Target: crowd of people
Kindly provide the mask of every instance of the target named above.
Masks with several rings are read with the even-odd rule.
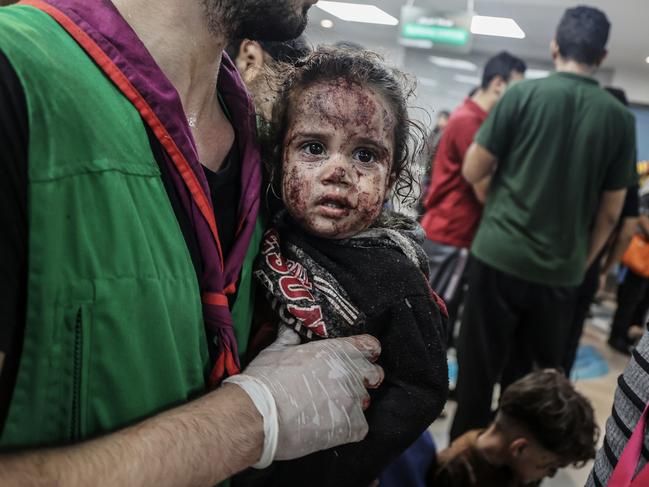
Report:
[[[523,81],[527,63],[505,51],[486,62],[481,83],[453,113],[440,112],[436,127],[427,135],[409,113],[410,79],[376,54],[352,43],[311,48],[302,36],[313,0],[28,0],[0,9],[0,222],[5,231],[0,239],[0,480],[3,485],[86,485],[283,487],[510,486],[536,485],[562,467],[596,461],[588,485],[605,485],[627,465],[625,445],[644,416],[649,394],[648,336],[639,343],[620,382],[602,450],[596,453],[599,431],[591,404],[568,378],[590,301],[637,233],[649,235],[648,219],[638,208],[634,121],[622,93],[603,90],[593,76],[605,57],[610,25],[604,13],[592,7],[569,8],[559,22],[550,52],[557,72],[543,80]],[[609,345],[629,355],[648,305],[649,276],[629,264],[619,295]],[[447,348],[457,349],[459,372],[453,396],[457,403],[449,448],[437,453],[425,431],[441,412],[448,397]],[[411,165],[423,157],[429,166],[419,222],[391,210],[390,198],[416,203]],[[645,449],[632,467],[647,476]],[[497,410],[492,410],[495,384],[501,384]]]

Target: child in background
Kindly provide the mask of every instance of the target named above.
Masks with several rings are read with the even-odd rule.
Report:
[[[518,487],[528,485],[538,485],[543,478],[553,476],[559,468],[572,464],[582,466],[595,455],[599,430],[596,424],[592,407],[588,400],[576,391],[570,381],[559,371],[549,369],[532,373],[511,384],[501,396],[499,410],[495,419],[486,430],[472,430],[457,438],[449,448],[439,453],[436,462],[429,471],[426,485],[433,487]]]
[[[431,291],[426,276],[428,263],[420,245],[424,233],[413,220],[382,209],[393,186],[398,192],[410,189],[412,182],[407,169],[412,153],[409,146],[414,126],[408,115],[404,87],[399,73],[385,66],[379,56],[363,50],[320,48],[282,73],[284,80],[274,111],[267,162],[274,194],[281,194],[285,209],[275,216],[262,244],[255,275],[266,294],[274,330],[281,326],[296,330],[304,341],[368,333],[380,339],[382,351],[379,361],[385,372],[385,381],[366,401],[369,432],[364,440],[288,462],[274,462],[265,481],[254,485],[296,486],[367,487],[389,462],[414,442],[439,414],[447,396],[447,371],[444,341],[445,306]],[[306,389],[318,384],[305,384]]]

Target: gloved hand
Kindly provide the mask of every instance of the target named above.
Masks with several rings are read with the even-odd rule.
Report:
[[[289,460],[342,444],[363,440],[369,428],[362,410],[369,406],[369,395],[365,387],[377,388],[384,378],[383,370],[369,361],[377,360],[380,353],[380,344],[376,339],[368,335],[345,338],[321,340],[299,345],[299,337],[293,330],[282,328],[275,342],[259,354],[242,374],[228,378],[226,382],[235,383],[247,392],[264,419],[265,439],[262,457],[255,467],[264,468],[274,460]]]

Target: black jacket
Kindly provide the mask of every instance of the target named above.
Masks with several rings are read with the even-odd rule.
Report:
[[[314,260],[331,274],[346,291],[350,299],[366,316],[363,332],[377,337],[383,346],[379,363],[385,370],[385,381],[379,389],[370,392],[372,403],[366,414],[370,431],[363,441],[312,454],[297,460],[277,462],[267,469],[235,482],[234,486],[295,487],[367,487],[391,461],[407,449],[440,414],[447,397],[448,383],[445,343],[446,316],[439,298],[434,297],[423,271],[397,247],[375,239],[359,239],[351,247],[348,241],[328,240],[310,236],[298,231],[281,231],[282,240],[288,239],[299,246]]]

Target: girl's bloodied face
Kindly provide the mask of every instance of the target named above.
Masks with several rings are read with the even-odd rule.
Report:
[[[283,146],[283,200],[291,216],[310,234],[325,238],[340,239],[350,237],[367,228],[379,215],[387,192],[392,182],[391,173],[394,148],[394,118],[383,98],[373,90],[340,79],[318,83],[307,88],[291,100],[288,128]]]

